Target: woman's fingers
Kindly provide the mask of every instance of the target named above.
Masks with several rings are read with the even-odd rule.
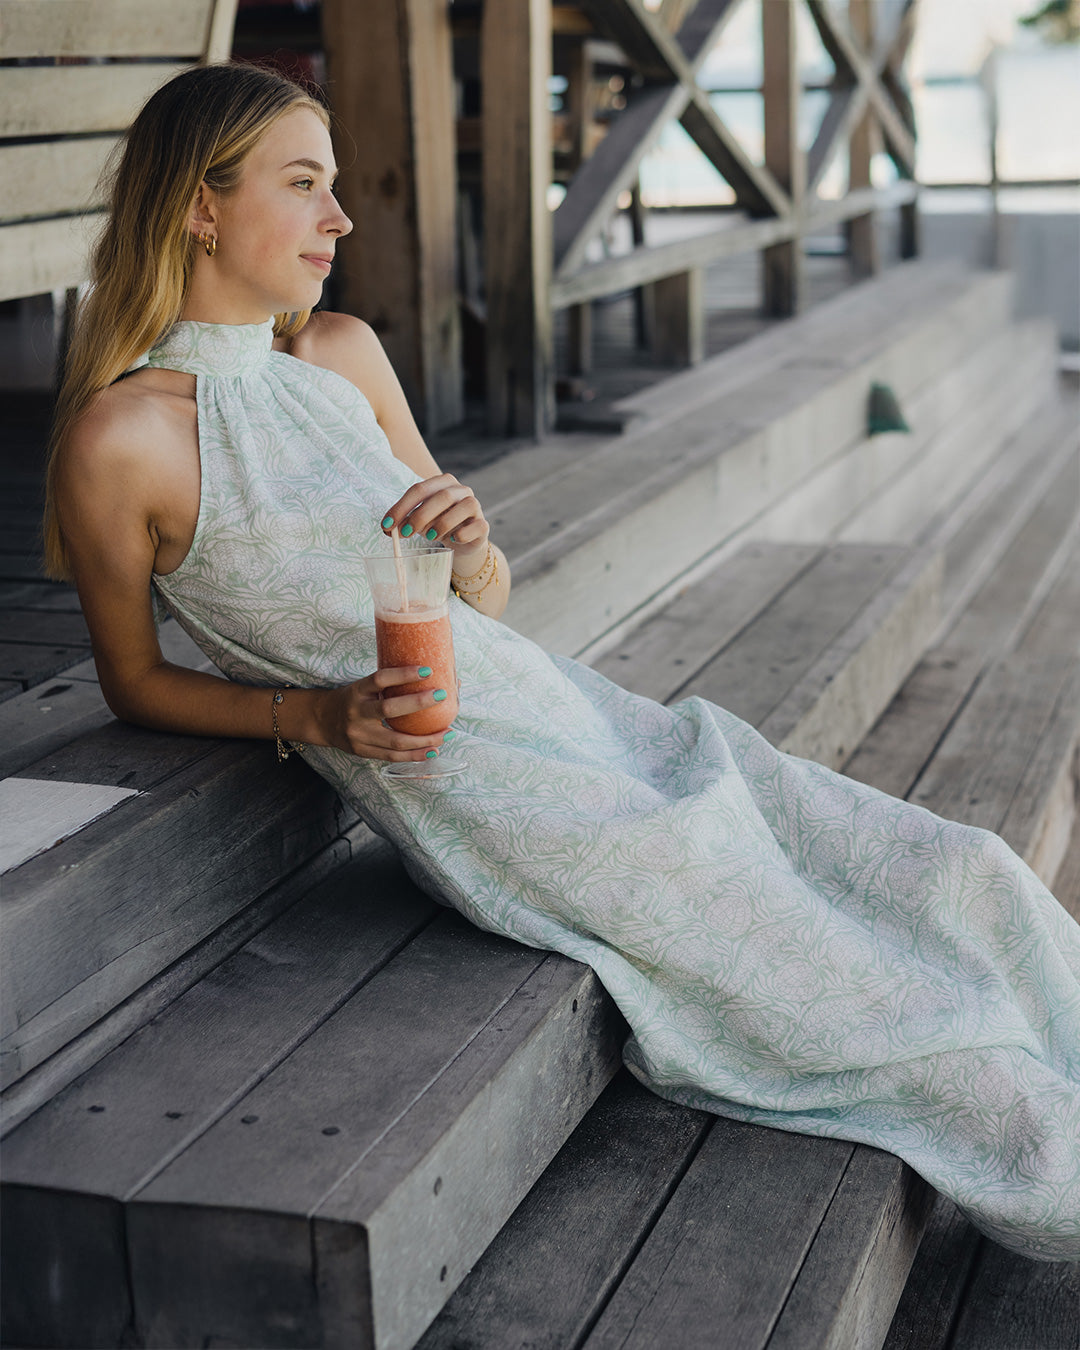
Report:
[[[460,483],[451,475],[443,474],[415,484],[389,509],[382,526],[387,533],[396,524],[403,537],[423,538],[431,543],[448,540],[453,533],[455,544],[474,545],[486,539],[488,527],[479,503],[470,489]]]
[[[444,732],[417,736],[390,727],[388,719],[400,717],[437,705],[442,700],[435,698],[436,688],[384,697],[384,691],[428,678],[428,668],[415,666],[380,669],[346,687],[347,707],[344,722],[342,747],[355,754],[371,758],[400,760],[423,759],[442,744]]]

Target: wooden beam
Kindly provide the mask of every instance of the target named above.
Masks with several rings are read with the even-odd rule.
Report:
[[[769,0],[762,5],[763,85],[765,119],[765,166],[788,195],[796,218],[804,196],[805,158],[798,141],[798,113],[801,93],[796,50],[795,0]],[[803,293],[801,237],[797,228],[790,237],[765,249],[762,256],[762,306],[765,313],[772,315],[793,315],[801,308]]]
[[[770,170],[768,164],[764,167],[755,164],[715,111],[707,94],[695,84],[690,98],[680,120],[684,128],[733,189],[740,206],[758,215],[785,215],[791,210],[791,201]],[[771,8],[774,0],[770,0],[765,9]],[[783,5],[790,0],[779,0]]]
[[[553,353],[550,298],[551,262],[551,217],[545,200],[551,174],[550,116],[547,85],[551,67],[550,0],[486,0],[482,21],[483,173],[486,296],[487,304],[486,355],[488,427],[493,434],[542,436],[554,424]]]
[[[687,367],[698,364],[703,360],[705,351],[703,273],[699,268],[660,278],[649,287],[650,317],[649,328],[654,358],[662,365]]]
[[[90,240],[104,222],[102,214],[86,214],[0,226],[0,300],[22,297],[75,286],[87,277]]]
[[[867,107],[852,127],[848,152],[849,158],[848,191],[871,187],[871,167],[874,150],[878,137],[877,119],[873,110]],[[875,214],[870,212],[849,218],[845,226],[851,268],[856,276],[865,277],[878,273],[881,265],[877,240]],[[874,49],[875,16],[874,11],[875,0],[848,0],[849,21],[853,32],[863,51],[869,52]]]
[[[238,0],[214,0],[209,20],[204,52],[204,60],[208,63],[227,61],[232,53],[233,40]]]
[[[837,22],[824,0],[805,0],[823,44],[839,72],[846,71],[865,88],[867,96],[880,119],[889,152],[901,168],[911,175],[914,169],[914,139],[882,87],[879,74],[842,23]]]
[[[329,59],[330,92],[335,111],[354,139],[356,158],[342,178],[341,201],[354,223],[354,232],[340,243],[343,308],[370,321],[385,346],[421,428],[430,434],[462,421],[463,404],[455,245],[456,178],[449,18],[446,5],[416,0],[384,0],[376,5],[358,7],[345,0],[326,0],[322,8],[323,33]],[[338,156],[349,167],[355,151],[350,143]]]

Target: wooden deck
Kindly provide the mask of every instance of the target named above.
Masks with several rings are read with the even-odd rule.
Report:
[[[98,821],[4,876],[6,947],[20,953],[5,982],[5,1344],[493,1347],[875,1346],[898,1350],[1045,1350],[1074,1343],[1079,1268],[1017,1262],[978,1240],[897,1159],[870,1149],[736,1125],[665,1104],[615,1072],[623,1024],[583,967],[478,933],[417,894],[386,850],[295,762],[270,775],[267,745],[217,745],[113,725],[84,664],[8,697],[5,772],[22,781],[140,789]],[[1058,388],[1048,327],[1011,322],[1008,279],[916,268],[834,300],[708,364],[611,399],[622,435],[579,432],[473,467],[472,480],[511,549],[516,625],[663,700],[702,691],[755,722],[779,743],[943,812],[997,829],[1080,910],[1077,463],[1075,391]],[[874,378],[895,387],[914,432],[867,438],[864,399]],[[637,553],[631,584],[612,585],[629,532]]]

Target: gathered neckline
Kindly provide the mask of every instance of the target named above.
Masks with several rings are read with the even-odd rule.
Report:
[[[187,320],[177,322],[149,352],[147,362],[150,367],[176,370],[203,376],[241,376],[257,370],[267,363],[272,353],[274,319],[256,324],[229,324],[207,323]]]

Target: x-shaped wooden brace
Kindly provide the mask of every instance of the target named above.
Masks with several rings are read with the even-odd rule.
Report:
[[[836,69],[829,105],[807,157],[806,195],[813,195],[836,154],[846,142],[868,106],[872,106],[880,121],[888,150],[903,177],[914,177],[915,144],[911,111],[897,73],[913,34],[916,0],[904,0],[893,32],[869,55],[864,53],[845,24],[840,23],[821,0],[805,0],[823,44]]]
[[[697,84],[697,73],[739,0],[699,0],[675,36],[638,0],[581,0],[581,6],[598,29],[616,41],[645,82],[641,87],[628,90],[626,107],[615,120],[592,156],[577,171],[553,219],[556,274],[571,274],[581,261],[589,239],[601,229],[615,209],[618,194],[634,183],[640,162],[668,122],[676,117],[733,189],[740,205],[757,216],[786,216],[792,211],[791,200],[768,170],[752,161],[712,107],[707,92]]]

